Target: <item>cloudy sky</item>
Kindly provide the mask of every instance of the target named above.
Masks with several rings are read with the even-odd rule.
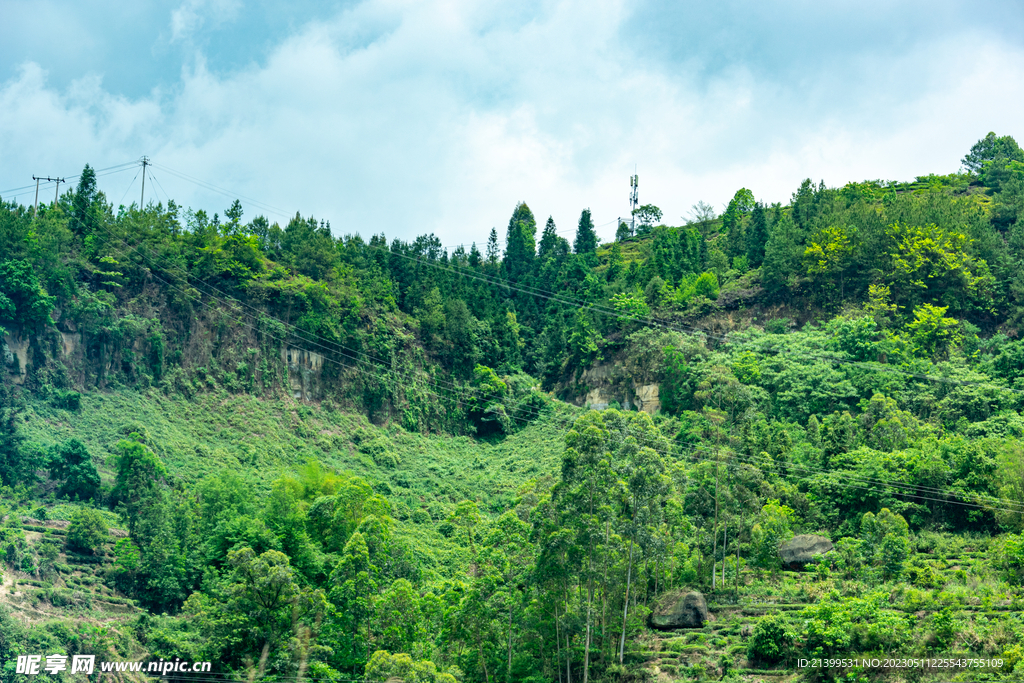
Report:
[[[503,231],[516,202],[527,201],[541,222],[549,215],[571,236],[581,209],[590,207],[603,238],[611,238],[616,217],[628,214],[629,174],[640,173],[640,202],[657,204],[669,223],[680,223],[699,199],[721,208],[740,186],[766,201],[786,201],[804,177],[838,187],[853,179],[911,179],[918,174],[955,172],[970,146],[990,130],[1024,139],[1024,13],[1019,2],[736,2],[579,1],[367,0],[353,2],[185,0],[143,2],[4,0],[0,28],[0,195],[32,203],[32,175],[76,175],[85,164],[115,171],[101,176],[100,186],[115,205],[139,201],[138,167],[117,167],[147,155],[153,160],[145,197],[220,212],[240,197],[248,219],[260,213],[282,222],[296,212],[330,220],[335,232],[408,238],[433,231],[447,244],[484,240],[492,225]]]

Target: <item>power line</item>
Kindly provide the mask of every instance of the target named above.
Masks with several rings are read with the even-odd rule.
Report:
[[[356,362],[367,362],[361,360],[359,356],[364,356],[383,363],[380,359],[375,359],[367,354],[350,349],[335,342],[328,342],[333,346],[337,348],[332,349],[319,344],[314,340],[308,339],[305,335],[309,334],[292,325],[271,316],[267,316],[285,325],[299,334],[294,335],[301,341],[319,346],[326,350],[335,352]],[[943,494],[948,495],[947,491],[933,487],[925,487],[897,481],[893,482],[861,478],[854,476],[854,480],[870,484],[870,486],[853,486],[859,488],[873,489],[879,486],[897,488],[902,487],[913,487],[915,490],[924,491],[931,489],[934,494]],[[925,500],[950,504],[963,505],[987,509],[1002,509],[1012,512],[1019,512],[1019,510],[1010,510],[1003,508],[995,508],[990,505],[985,505],[960,501],[928,497],[909,491],[898,491],[898,494]],[[368,372],[356,367],[350,366],[340,363],[324,355],[324,360],[335,363],[342,367],[355,370],[364,374],[368,374],[380,379],[387,375],[398,376],[395,371],[370,364],[379,372]],[[439,267],[443,269],[452,270],[443,266],[395,252],[389,252],[430,266]],[[799,466],[791,464],[788,469],[796,469],[806,471],[828,473],[835,472],[835,470],[826,470]],[[601,307],[595,307],[577,302],[563,300],[563,302],[581,308],[591,308],[598,309]],[[195,299],[199,304],[209,308],[209,305],[188,292],[183,292],[191,299]],[[154,274],[161,282],[180,291],[184,291],[160,277]],[[465,399],[465,393],[460,391],[459,387],[452,383],[448,383],[448,386],[462,394],[460,398]],[[1006,499],[998,499],[991,497],[987,497],[987,499],[1016,505],[1015,501],[1010,501]],[[734,456],[737,461],[744,462],[750,460],[733,451]],[[238,305],[246,306],[252,310],[262,315],[266,314],[236,300],[232,299]],[[261,332],[279,341],[286,342],[284,338],[277,337],[265,331]],[[260,334],[259,330],[239,319],[239,322]],[[440,383],[427,381],[428,386],[440,386]],[[658,451],[664,455],[675,455],[670,451]],[[473,275],[465,272],[455,271],[459,274],[473,277]],[[499,284],[504,287],[509,287],[508,283],[496,283],[492,281],[491,284]],[[510,287],[526,293],[533,293],[517,287]],[[219,298],[207,292],[207,295],[223,303]],[[339,351],[339,348],[352,353],[357,354],[355,356]],[[216,291],[221,292],[207,283],[203,282],[207,287]],[[695,453],[698,449],[689,449],[688,453]],[[539,415],[539,410],[533,413],[534,418]],[[437,398],[443,400],[439,394],[432,394]],[[850,477],[849,472],[843,472],[844,476]],[[977,499],[981,499],[981,496],[973,496]],[[521,411],[512,410],[514,414]],[[186,278],[191,277],[186,273]],[[123,240],[119,240],[123,243],[127,245]],[[315,335],[318,339],[324,339]],[[725,337],[720,338],[725,341]],[[932,379],[927,376],[922,377]]]
[[[1019,503],[1005,498],[975,494],[970,495],[975,501],[982,500],[992,501],[988,503],[982,503],[935,497],[941,495],[958,495],[956,491],[899,481],[885,481],[857,475],[847,471],[838,471],[845,478],[845,482],[829,482],[834,486],[867,490],[876,490],[880,487],[890,487],[898,495],[920,500],[980,509],[999,510],[1016,514],[1024,513],[1024,507],[1018,508]],[[341,367],[346,368],[381,379],[386,375],[398,376],[396,371],[370,364],[377,371],[368,371],[340,363],[324,355],[324,361],[335,363]],[[682,456],[697,462],[705,458],[700,458],[697,453],[709,450],[705,447],[675,451],[658,449],[652,449],[662,455],[670,457]],[[786,463],[786,469],[806,472],[808,477],[817,474],[837,474],[837,470],[798,465],[794,463]],[[753,456],[746,456],[731,449],[725,449],[724,452],[740,463],[756,466],[761,464],[759,459]],[[268,317],[302,334],[307,334],[294,326],[230,297],[231,302]],[[356,355],[334,351],[356,362],[360,362],[359,356],[373,357],[367,354],[350,349],[334,342],[328,342]],[[212,309],[209,304],[161,278],[157,274],[152,275],[169,286],[177,289],[201,305]],[[299,340],[319,346],[325,350],[332,350],[300,335]],[[286,339],[276,336],[264,330],[262,333],[286,344]],[[258,333],[258,329],[239,318],[238,322]],[[207,295],[223,304],[228,302],[208,293]],[[527,419],[539,417],[540,409],[533,412]],[[426,392],[440,400],[444,400],[440,394]],[[522,419],[521,411],[513,410],[512,414]],[[447,383],[455,392],[460,390],[455,384]],[[437,387],[442,383],[431,381],[426,384]],[[991,503],[1000,503],[1011,507],[997,507]],[[216,288],[200,280],[204,285],[219,292]],[[465,400],[465,395],[463,391],[461,396],[452,398]],[[132,249],[142,248],[139,244]],[[179,272],[183,272],[179,268],[175,267]]]

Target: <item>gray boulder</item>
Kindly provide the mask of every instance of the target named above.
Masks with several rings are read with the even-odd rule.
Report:
[[[709,614],[705,598],[700,592],[692,591],[684,593],[680,591],[673,591],[659,599],[650,617],[650,623],[653,628],[659,629],[700,628],[709,620]]]
[[[813,561],[819,556],[827,554],[833,550],[833,545],[830,540],[822,536],[805,534],[797,536],[782,544],[779,549],[779,555],[784,566],[795,568],[800,568]]]

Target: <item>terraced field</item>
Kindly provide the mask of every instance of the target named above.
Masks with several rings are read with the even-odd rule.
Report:
[[[829,679],[874,680],[954,681],[1019,680],[1011,671],[1020,654],[1006,645],[1024,625],[1024,591],[1001,582],[990,566],[988,551],[977,549],[947,554],[939,552],[918,552],[908,563],[927,586],[862,581],[831,573],[783,571],[774,579],[744,569],[739,590],[732,584],[707,597],[710,619],[702,629],[649,630],[638,641],[645,648],[628,653],[629,662],[640,663],[659,681],[726,679],[764,682]],[[808,622],[820,624],[824,613],[842,614],[845,604],[856,618],[849,621],[832,620],[855,635],[895,625],[886,648],[884,632],[876,635],[880,647],[864,650],[848,649],[825,657],[995,658],[1005,660],[1002,669],[897,670],[854,668],[817,672],[799,668],[797,660],[815,656],[808,644]],[[786,657],[775,663],[748,658],[748,648],[758,621],[770,613],[779,614],[795,637]],[[884,606],[872,610],[867,607],[880,592]],[[835,606],[833,610],[822,609],[823,603]],[[931,568],[935,573],[921,572],[921,567]]]

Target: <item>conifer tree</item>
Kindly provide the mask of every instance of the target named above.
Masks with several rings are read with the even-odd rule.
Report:
[[[598,240],[595,228],[592,219],[590,209],[584,209],[581,214],[573,246],[574,253],[579,255],[586,256],[589,262],[593,256],[593,260],[596,264],[596,251],[598,244]]]
[[[505,256],[503,264],[507,274],[512,281],[519,281],[530,271],[535,255],[536,220],[526,203],[519,203],[510,219],[507,231]]]
[[[750,227],[746,236],[746,253],[749,266],[755,268],[759,267],[764,261],[766,245],[769,237],[768,216],[766,209],[763,203],[757,201],[751,215]]]

